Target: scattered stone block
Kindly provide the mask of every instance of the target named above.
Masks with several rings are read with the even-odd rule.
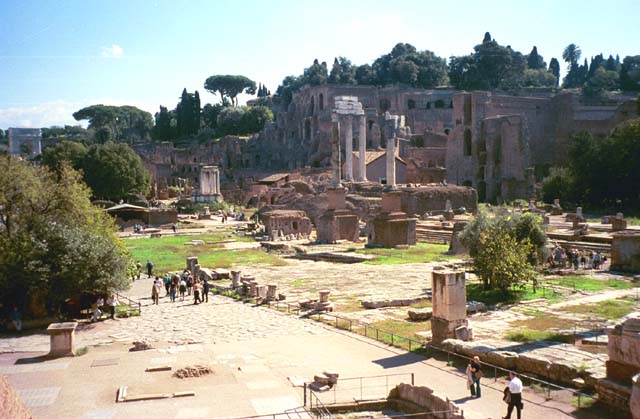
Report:
[[[141,339],[143,340],[133,342],[134,347],[129,350],[132,351],[140,351],[144,350],[155,349],[154,348],[150,341],[146,340],[147,339]]]
[[[199,365],[195,365],[179,369],[173,374],[174,377],[182,379],[186,378],[190,378],[199,377],[210,374],[213,374],[214,372],[210,367]]]
[[[409,310],[408,313],[410,319],[417,322],[430,320],[432,316],[432,310],[429,308],[425,309],[419,310]]]

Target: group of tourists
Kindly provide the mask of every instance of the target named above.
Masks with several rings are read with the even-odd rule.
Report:
[[[503,390],[504,395],[503,400],[507,405],[507,414],[502,419],[511,419],[511,415],[514,409],[516,409],[517,419],[521,419],[521,412],[524,407],[522,400],[522,394],[523,386],[522,382],[517,376],[515,371],[510,371],[509,376],[509,385]],[[482,366],[478,356],[474,356],[468,365],[466,370],[467,380],[467,387],[470,391],[472,398],[481,398],[481,392],[480,381],[483,376]]]
[[[566,250],[560,246],[556,246],[549,255],[547,262],[550,268],[571,268],[575,270],[581,269],[592,269],[597,270],[601,269],[607,260],[606,256],[603,256],[600,251],[585,250],[581,250],[573,248]]]
[[[172,275],[167,272],[162,278],[156,275],[152,288],[152,299],[154,304],[159,304],[159,300],[163,289],[165,290],[165,297],[169,297],[171,302],[175,302],[179,296],[181,301],[185,301],[185,296],[193,296],[194,305],[204,302],[208,302],[208,297],[210,289],[210,285],[206,278],[202,280],[195,278],[189,270],[185,269],[182,273],[176,273]]]
[[[106,300],[103,296],[99,296],[96,302],[94,303],[93,308],[92,322],[98,321],[103,313],[104,312],[108,312],[111,319],[115,319],[116,307],[120,304],[116,293],[110,293]]]

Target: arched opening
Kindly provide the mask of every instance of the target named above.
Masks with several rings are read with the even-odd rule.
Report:
[[[478,183],[477,189],[478,193],[478,201],[482,202],[486,201],[486,182],[482,181],[481,181],[479,182]]]
[[[445,104],[443,100],[439,99],[435,101],[434,105],[436,109],[440,109],[445,107]]]
[[[319,109],[321,112],[324,108],[324,97],[322,93],[320,94],[319,95],[319,99],[318,103]]]
[[[298,223],[297,221],[293,221],[292,224],[293,230],[296,231],[298,230]]]
[[[502,145],[502,141],[501,136],[496,137],[495,146],[495,158],[494,160],[496,164],[500,164],[501,163]]]
[[[314,96],[311,96],[310,107],[310,115],[313,115],[315,111],[315,101]]]
[[[416,108],[416,104],[415,100],[411,99],[408,99],[407,104],[408,109],[411,110]]]
[[[304,131],[304,137],[306,141],[310,141],[311,139],[311,121],[308,119],[305,120]]]
[[[466,156],[471,156],[472,152],[472,151],[471,130],[467,128],[464,132],[464,138],[463,155]]]
[[[472,187],[472,182],[470,180],[466,180],[462,182],[462,186],[471,187]]]
[[[447,127],[444,131],[445,134],[448,135],[450,134],[450,129],[448,128]]]
[[[427,102],[426,104],[426,108],[427,110],[431,109],[431,102]]]
[[[381,99],[379,103],[380,112],[383,113],[389,110],[391,105],[390,106],[390,101],[387,99]]]

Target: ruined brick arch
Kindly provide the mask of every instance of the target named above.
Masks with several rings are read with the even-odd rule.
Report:
[[[410,111],[411,110],[416,108],[416,101],[413,99],[408,99],[407,103],[407,107]]]
[[[324,97],[322,93],[319,94],[318,106],[320,111],[322,111],[324,108]]]
[[[314,96],[311,96],[310,105],[310,115],[313,115],[315,111],[315,100]]]
[[[467,127],[464,132],[464,138],[463,155],[466,156],[471,156],[472,154],[472,147],[471,130]]]
[[[444,129],[444,133],[447,135],[449,135],[449,134],[451,130],[449,128],[445,128],[447,129]]]

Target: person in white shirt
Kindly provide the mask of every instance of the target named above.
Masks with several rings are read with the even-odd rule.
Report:
[[[502,419],[511,419],[511,414],[515,406],[517,413],[517,419],[521,419],[521,411],[523,407],[522,402],[522,382],[516,375],[512,370],[509,374],[510,380],[508,387],[510,395],[510,400],[508,406],[507,415]]]

